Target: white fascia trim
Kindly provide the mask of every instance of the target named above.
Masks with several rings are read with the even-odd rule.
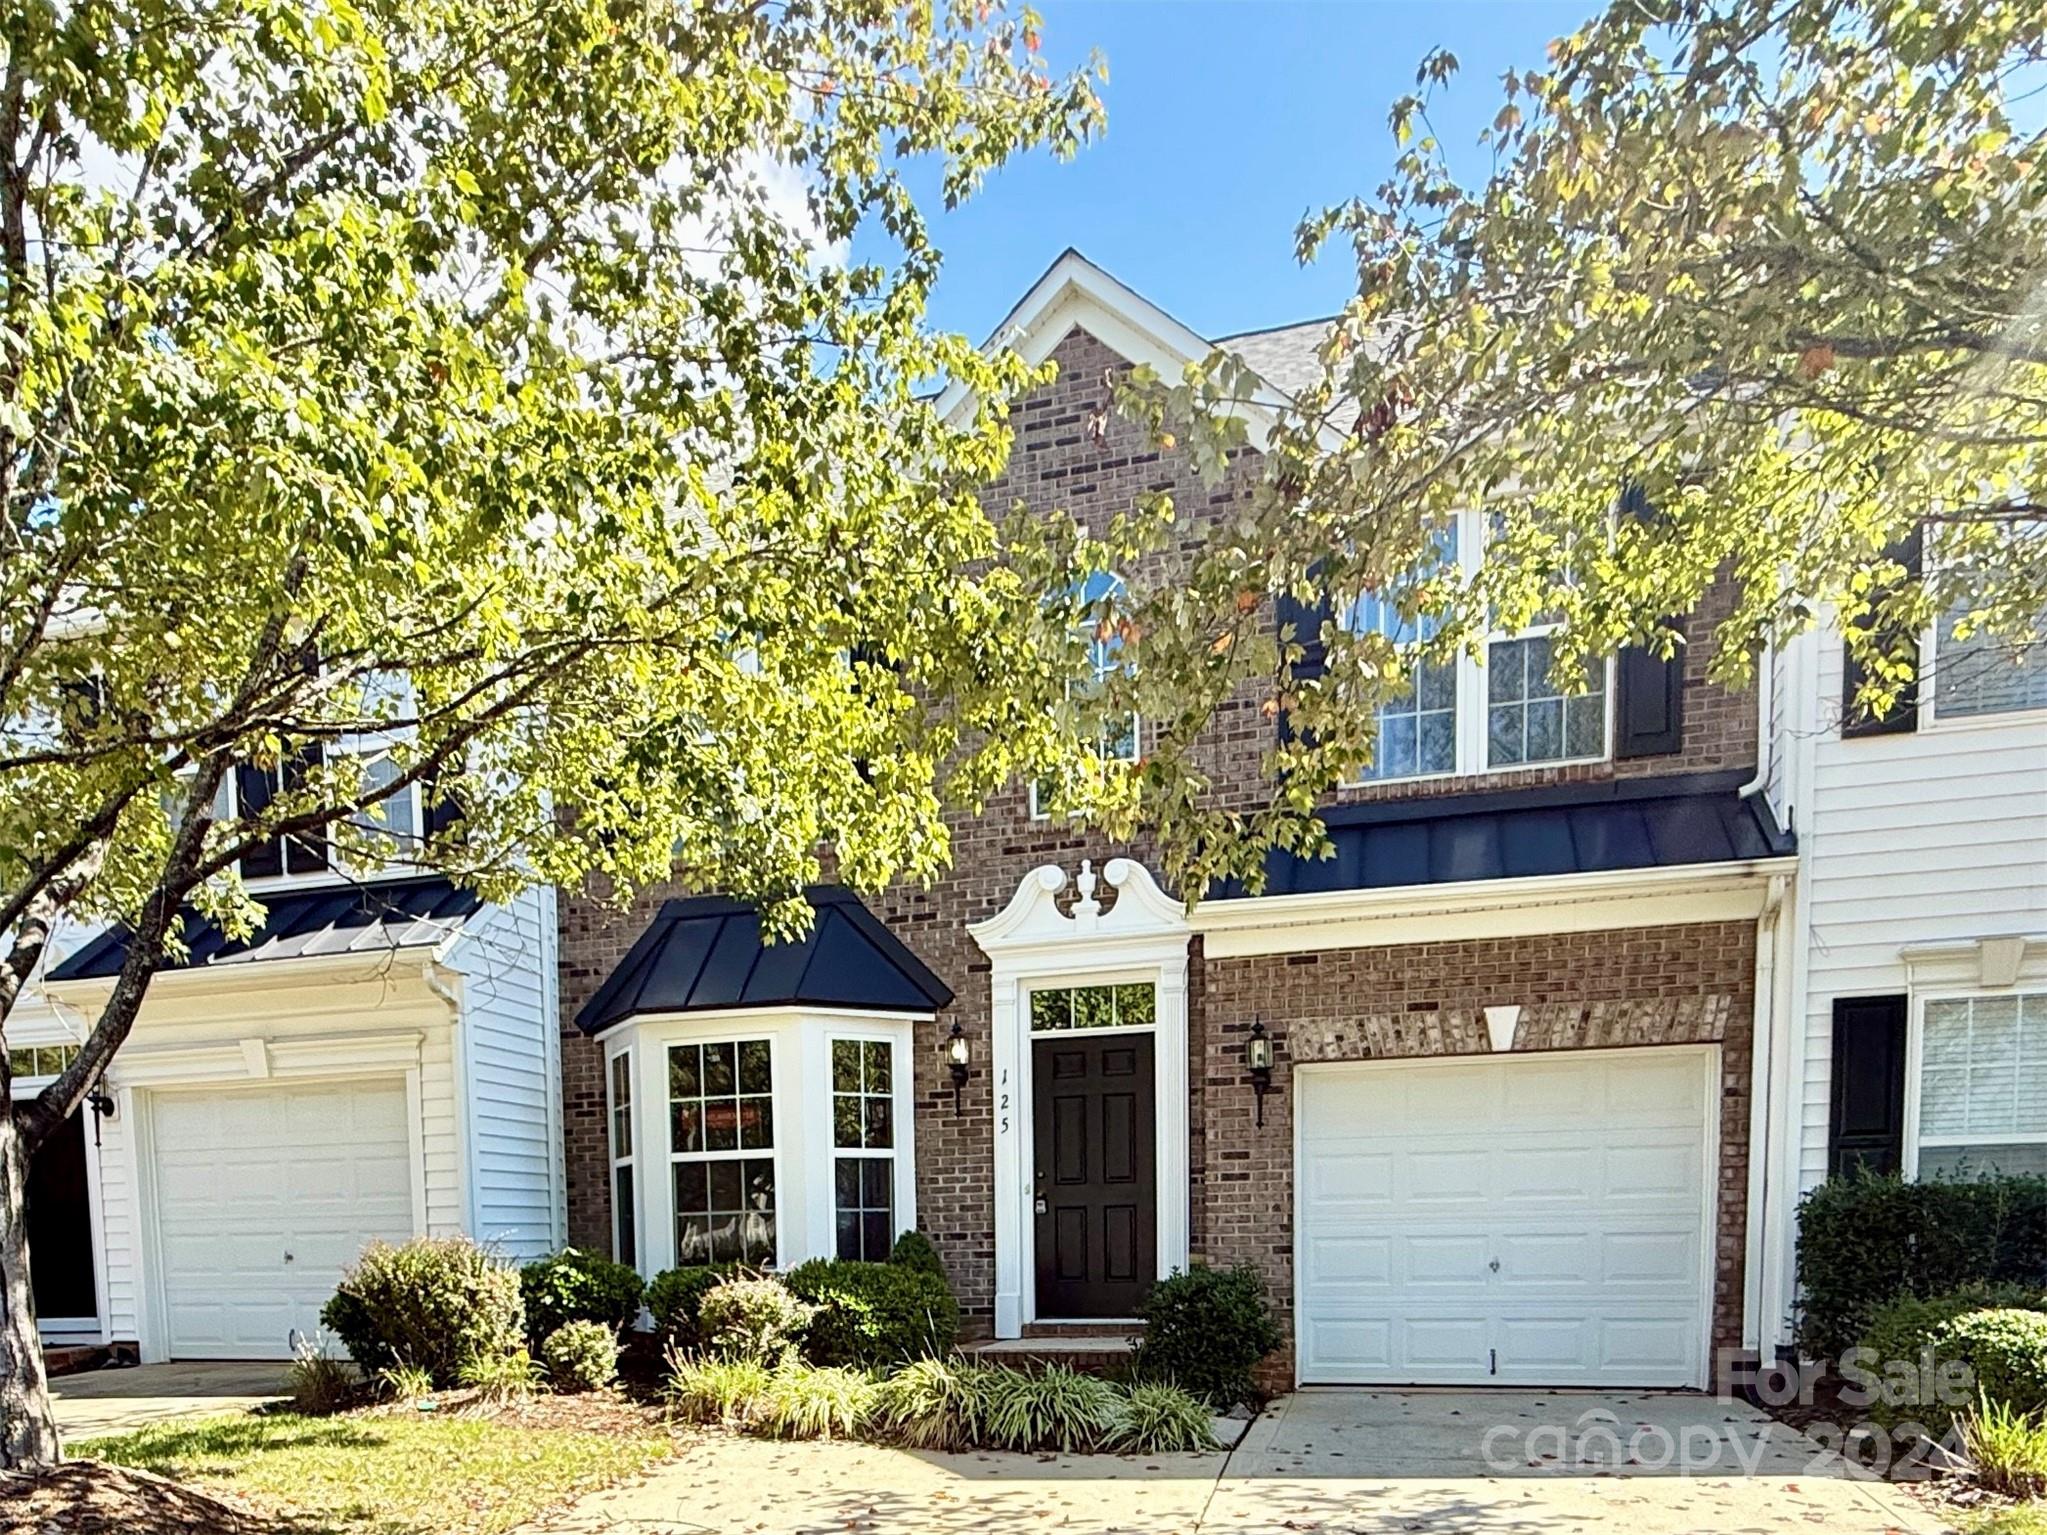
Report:
[[[216,988],[245,987],[252,989],[296,987],[325,987],[352,981],[382,981],[397,972],[409,976],[422,973],[437,960],[438,949],[424,945],[408,946],[313,956],[225,962],[221,964],[159,970],[151,979],[151,989],[173,994],[200,993]],[[102,998],[112,993],[116,977],[41,982],[41,990],[53,999],[77,1006],[82,999]]]
[[[1192,928],[1203,936],[1206,957],[1223,958],[1447,940],[1551,934],[1729,920],[1755,920],[1765,909],[1773,879],[1795,872],[1796,856],[1556,876],[1539,876],[1376,889],[1302,893],[1204,902],[1188,915]]]
[[[1070,248],[1054,261],[983,345],[985,351],[1008,345],[1033,366],[1042,363],[1077,324],[1132,363],[1146,363],[1171,380],[1188,365],[1206,359],[1216,345]],[[1287,400],[1262,381],[1255,401],[1233,408],[1244,422],[1254,444],[1264,447]],[[965,384],[955,380],[940,396],[937,409],[948,424],[958,426],[971,408],[972,396]]]
[[[642,1026],[691,1025],[717,1025],[811,1021],[845,1025],[925,1022],[934,1019],[936,1012],[890,1011],[793,1005],[634,1013],[608,1026],[596,1034],[584,1037],[599,1043],[614,1042],[623,1030]]]

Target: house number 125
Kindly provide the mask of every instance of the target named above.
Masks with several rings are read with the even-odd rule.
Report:
[[[999,1133],[1008,1134],[1010,1127],[1010,1123],[1008,1111],[1010,1106],[1010,1096],[1006,1090],[999,1094]],[[1007,1069],[1003,1069],[998,1080],[1006,1088],[1008,1077]]]

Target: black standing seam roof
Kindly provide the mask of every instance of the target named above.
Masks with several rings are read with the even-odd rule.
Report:
[[[476,893],[440,875],[256,892],[267,910],[263,923],[245,939],[231,940],[218,923],[189,907],[180,910],[186,955],[163,965],[167,971],[285,959],[379,952],[440,943],[482,905]],[[129,934],[114,927],[96,936],[49,971],[52,982],[117,976],[127,958]]]
[[[951,1003],[953,992],[847,888],[827,885],[809,887],[804,894],[814,909],[813,923],[804,937],[775,945],[764,941],[756,907],[722,895],[669,900],[576,1017],[577,1025],[591,1035],[636,1015],[731,1008],[806,1005],[856,1011],[934,1013]]]
[[[1738,771],[1562,785],[1416,800],[1336,806],[1322,812],[1334,855],[1318,861],[1275,850],[1266,860],[1265,895],[1404,887],[1505,878],[1565,875],[1748,860],[1790,855],[1797,847],[1792,833],[1778,826],[1765,796],[1738,794],[1750,774]],[[1212,889],[1211,898],[1237,898],[1250,893],[1239,880]]]

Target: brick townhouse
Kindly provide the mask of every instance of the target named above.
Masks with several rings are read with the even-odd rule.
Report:
[[[807,942],[764,949],[749,911],[713,896],[655,891],[628,913],[568,897],[561,911],[562,1066],[569,1235],[654,1271],[678,1262],[877,1255],[911,1225],[936,1239],[972,1327],[998,1338],[1119,1332],[1154,1279],[1193,1262],[1257,1266],[1289,1339],[1274,1382],[1705,1386],[1728,1353],[1775,1341],[1763,1298],[1756,1041],[1768,1037],[1796,851],[1759,774],[1759,699],[1707,683],[1703,644],[1672,663],[1625,655],[1573,699],[1554,695],[1541,631],[1493,636],[1486,660],[1441,668],[1385,713],[1374,771],[1324,808],[1337,856],[1312,864],[1276,857],[1261,896],[1223,892],[1189,911],[1160,891],[1142,848],[1112,847],[1038,810],[1024,785],[954,825],[955,861],[943,880],[868,900],[828,889]],[[990,505],[1022,498],[1100,522],[1156,486],[1195,516],[1232,498],[1120,421],[1097,443],[1084,427],[1108,366],[1176,368],[1212,344],[1070,251],[1025,296],[1001,329],[1030,359],[1056,359],[1058,378],[1017,405],[1015,449]],[[1218,793],[1251,793],[1273,725],[1249,701],[1215,720],[1209,744]],[[1281,392],[1312,370],[1319,323],[1221,340]],[[1483,529],[1469,521],[1457,557],[1475,559]]]

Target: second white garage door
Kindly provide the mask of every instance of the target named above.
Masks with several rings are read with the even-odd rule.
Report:
[[[341,1273],[371,1238],[404,1241],[414,1229],[407,1095],[402,1078],[380,1081],[155,1094],[151,1105],[158,1248],[168,1345],[172,1358],[287,1358],[293,1330],[311,1335]]]
[[[1304,1385],[1377,1383],[1671,1386],[1704,1385],[1709,1283],[1708,1138],[1714,1049],[1704,1047],[1565,1053],[1441,1062],[1308,1066],[1295,1072],[1298,1101],[1297,1230],[1299,1371]]]

